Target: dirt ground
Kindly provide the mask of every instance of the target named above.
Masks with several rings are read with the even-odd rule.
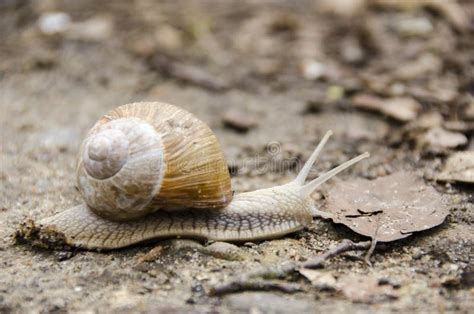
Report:
[[[466,0],[444,5],[431,1],[407,1],[403,5],[380,1],[107,1],[51,1],[6,0],[0,2],[0,120],[1,126],[0,211],[0,312],[214,312],[289,313],[334,312],[474,312],[473,184],[448,184],[434,181],[446,158],[456,151],[474,150],[474,2]],[[212,286],[263,265],[269,266],[288,261],[302,261],[346,239],[366,240],[346,227],[316,218],[312,227],[282,239],[239,245],[233,255],[216,257],[198,243],[164,240],[110,252],[62,252],[39,249],[15,242],[11,236],[26,217],[37,218],[49,216],[82,202],[74,186],[74,167],[78,148],[85,133],[102,114],[119,105],[141,100],[167,102],[181,106],[205,121],[216,133],[233,174],[232,183],[236,193],[283,183],[291,179],[327,129],[335,132],[312,176],[367,150],[373,156],[337,177],[313,196],[322,209],[325,205],[324,194],[336,181],[356,177],[372,179],[406,169],[435,187],[449,203],[450,214],[443,225],[376,248],[370,267],[353,252],[331,259],[319,273],[337,279],[338,285],[313,285],[304,277],[296,274],[282,280],[300,285],[302,292],[293,293],[249,291],[214,297],[208,294]],[[408,97],[418,105],[406,107],[406,115],[356,107],[356,95],[368,94],[390,100]],[[428,141],[422,136],[434,125],[420,126],[416,122],[435,116],[441,119],[442,128],[462,139],[460,143]],[[390,286],[390,293],[361,288],[362,295],[353,295],[339,285],[352,279],[376,278],[381,286]],[[267,149],[278,143],[278,154]],[[50,12],[64,12],[51,18]]]

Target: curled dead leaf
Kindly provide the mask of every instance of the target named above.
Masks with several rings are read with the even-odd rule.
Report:
[[[421,145],[424,146],[430,150],[435,150],[439,148],[441,149],[446,148],[455,148],[467,144],[468,140],[466,136],[461,133],[448,131],[444,129],[439,127],[435,127],[427,131],[419,140]]]
[[[454,181],[466,183],[474,183],[474,151],[467,151],[463,152],[459,152],[452,155],[448,158],[441,173],[436,177],[437,180],[442,181]]]
[[[442,223],[445,219],[449,212],[447,207],[441,195],[432,187],[427,185],[413,173],[407,172],[399,172],[391,175],[373,180],[355,179],[336,183],[327,193],[327,210],[332,213],[334,222],[343,224],[360,234],[370,237],[377,241],[388,242],[407,237],[414,232],[429,229]]]
[[[367,94],[358,94],[353,97],[352,102],[353,106],[358,108],[375,111],[386,115],[390,117],[399,121],[405,122],[413,120],[418,116],[418,112],[421,110],[421,106],[415,99],[407,97],[399,97],[387,99],[383,99],[373,95]]]

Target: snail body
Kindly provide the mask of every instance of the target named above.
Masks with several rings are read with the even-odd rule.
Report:
[[[315,214],[327,218],[328,214],[317,210],[310,195],[317,187],[341,171],[367,157],[368,152],[350,160],[307,183],[306,178],[331,132],[327,132],[298,175],[294,180],[284,185],[233,195],[230,186],[230,178],[222,152],[214,135],[206,125],[189,113],[172,105],[161,103],[135,103],[116,108],[101,118],[88,134],[81,147],[76,173],[77,185],[85,203],[44,219],[24,230],[22,236],[37,244],[52,246],[59,244],[87,249],[117,249],[148,240],[164,237],[189,237],[225,241],[248,241],[275,238],[300,230],[311,223]]]

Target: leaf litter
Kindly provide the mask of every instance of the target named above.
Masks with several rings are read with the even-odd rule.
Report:
[[[447,181],[451,182],[454,181],[464,183],[474,183],[474,151],[466,151],[462,152],[458,152],[450,156],[447,160],[445,164],[443,169],[436,179],[440,181]]]
[[[359,179],[338,182],[327,193],[327,198],[326,210],[332,213],[334,222],[343,224],[359,234],[370,237],[374,241],[389,242],[410,236],[413,232],[427,230],[442,223],[450,212],[441,195],[432,187],[426,184],[413,173],[403,171],[373,180]]]

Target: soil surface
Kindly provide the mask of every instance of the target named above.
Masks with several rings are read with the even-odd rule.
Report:
[[[43,1],[9,0],[0,2],[0,155],[0,312],[228,312],[277,313],[336,312],[473,312],[474,198],[472,183],[445,183],[434,180],[448,157],[456,151],[474,150],[474,4],[470,1],[448,1],[451,5],[440,5],[440,1],[407,1],[404,6],[393,1],[109,1]],[[368,266],[356,251],[328,260],[324,268],[303,276],[296,273],[279,281],[298,285],[300,292],[248,291],[219,296],[210,296],[211,287],[245,272],[290,261],[303,261],[348,238],[354,241],[368,240],[344,226],[317,218],[309,228],[281,239],[232,246],[176,240],[161,240],[112,252],[58,251],[39,249],[15,241],[12,236],[22,221],[50,216],[82,202],[73,182],[76,157],[83,136],[100,116],[116,106],[137,101],[162,101],[182,106],[204,121],[216,132],[233,175],[232,186],[237,193],[284,183],[292,179],[328,128],[335,131],[311,177],[367,150],[372,157],[339,175],[312,196],[323,210],[325,192],[338,181],[356,177],[371,179],[406,170],[436,188],[448,202],[451,213],[441,226],[377,247]],[[395,102],[395,111],[376,105],[366,107],[367,95]],[[424,136],[434,127],[449,133],[445,142]],[[308,277],[327,278],[311,283]]]

